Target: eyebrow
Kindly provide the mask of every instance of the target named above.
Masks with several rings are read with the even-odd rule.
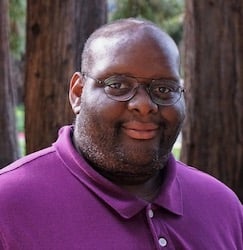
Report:
[[[148,80],[174,80],[172,81],[180,82],[180,78],[174,77],[147,77],[139,76],[135,76],[130,73],[112,73],[114,74],[110,74],[106,77],[101,79],[105,79],[104,80],[109,78],[113,76],[123,76],[128,77],[141,79]]]

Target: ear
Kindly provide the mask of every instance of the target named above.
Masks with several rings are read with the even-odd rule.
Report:
[[[80,110],[81,97],[83,89],[83,78],[80,72],[75,72],[72,77],[70,81],[69,92],[69,99],[72,109],[75,114],[78,114]]]

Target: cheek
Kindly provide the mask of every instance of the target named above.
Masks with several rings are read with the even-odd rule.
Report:
[[[162,108],[161,113],[162,117],[168,122],[170,126],[175,127],[173,126],[180,127],[184,120],[185,116],[185,106],[183,102],[180,102],[172,106],[168,107]]]
[[[119,119],[124,112],[125,110],[125,104],[123,103],[114,101],[106,96],[102,89],[93,89],[92,92],[88,91],[86,92],[84,91],[82,96],[81,103],[83,103],[94,116],[95,113],[97,121],[98,120],[105,120],[110,121]]]

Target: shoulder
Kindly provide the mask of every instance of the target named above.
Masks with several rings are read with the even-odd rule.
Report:
[[[230,190],[227,186],[220,181],[214,177],[194,167],[189,166],[179,161],[177,161],[177,175],[179,179],[184,185],[189,187],[193,186],[197,189],[199,189],[203,188],[203,190],[207,190],[209,187],[214,189],[212,191],[219,189],[220,190]]]
[[[28,186],[35,181],[42,175],[48,173],[48,168],[51,169],[51,166],[55,165],[54,163],[58,161],[55,151],[54,147],[50,147],[39,151],[23,157],[2,169],[0,171],[0,197],[6,196],[13,191],[17,193],[23,186]]]
[[[53,184],[55,181],[56,176],[60,175],[60,171],[61,161],[58,157],[54,148],[52,147],[42,150],[24,157],[14,162],[0,171],[0,212],[2,219],[11,214],[16,210],[20,211],[25,210],[27,211],[29,207],[35,204],[39,204],[38,200],[42,200],[47,196],[49,191],[53,188]]]
[[[12,174],[15,174],[28,168],[28,172],[30,169],[43,167],[44,166],[50,165],[50,160],[57,160],[58,156],[61,152],[56,152],[61,150],[64,152],[68,151],[72,149],[71,136],[72,130],[72,126],[63,126],[59,131],[59,133],[57,141],[53,143],[53,145],[44,149],[35,152],[31,154],[25,156],[17,160],[16,161],[0,170],[0,178],[5,178],[5,176],[8,176]]]
[[[197,201],[203,204],[204,202],[208,204],[207,206],[213,205],[211,206],[217,205],[218,207],[223,206],[224,208],[231,207],[231,208],[235,206],[242,210],[242,206],[236,194],[227,186],[219,180],[212,176],[195,168],[178,161],[177,164],[177,177],[182,189],[183,194],[186,196],[197,199]]]
[[[15,173],[19,170],[21,170],[28,167],[28,168],[34,165],[40,166],[41,164],[42,166],[43,160],[45,163],[45,159],[51,157],[51,156],[55,150],[53,147],[49,147],[49,148],[44,149],[31,154],[25,156],[17,160],[0,170],[0,178],[2,178],[9,174]]]
[[[224,235],[229,238],[233,237],[235,242],[239,242],[237,243],[242,246],[243,220],[243,207],[238,197],[230,188],[220,181],[212,176],[197,169],[186,165],[180,162],[177,162],[177,179],[180,184],[183,200],[183,204],[184,212],[188,218],[193,218],[195,224],[195,220],[201,221],[203,218],[203,223],[209,231],[212,230],[212,236],[217,230],[217,234]]]

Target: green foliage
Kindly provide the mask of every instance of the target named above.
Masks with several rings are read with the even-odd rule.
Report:
[[[26,42],[25,36],[26,10],[26,0],[9,0],[9,6],[10,26],[10,49],[13,56],[18,59],[24,54],[25,50],[25,40]]]
[[[181,40],[182,34],[182,25],[183,19],[184,1],[182,0],[114,0],[109,3],[114,7],[111,11],[110,15],[110,19],[113,20],[122,18],[135,17],[145,18],[152,21],[158,25],[170,34],[177,43]]]
[[[24,132],[24,106],[22,105],[18,105],[20,106],[17,106],[15,110],[16,118],[16,127],[18,132]]]
[[[179,160],[180,158],[180,153],[181,149],[182,148],[178,147],[175,146],[172,151],[173,155],[174,155],[175,159]]]
[[[24,106],[22,105],[18,105],[15,110],[16,120],[16,124],[18,139],[18,143],[19,147],[20,155],[21,156],[25,155],[25,145],[24,128]]]

